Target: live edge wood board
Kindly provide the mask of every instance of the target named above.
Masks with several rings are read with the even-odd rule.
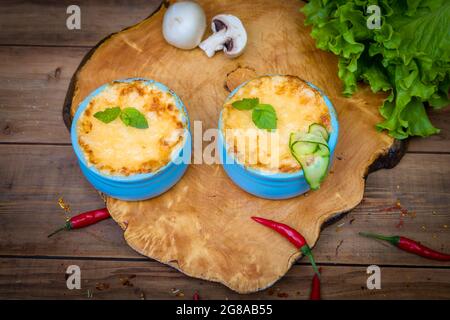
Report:
[[[84,58],[71,83],[64,108],[64,118],[67,126],[78,105],[92,90],[112,80],[135,77],[150,78],[166,84],[178,94],[186,105],[191,121],[202,121],[203,130],[216,127],[221,107],[230,90],[246,80],[263,74],[287,74],[296,75],[320,87],[331,100],[337,111],[340,124],[339,140],[331,172],[320,190],[290,200],[276,201],[264,200],[246,193],[233,184],[219,165],[193,164],[179,183],[164,195],[143,202],[125,202],[110,198],[105,199],[112,216],[124,231],[125,240],[137,252],[171,266],[190,276],[220,282],[239,293],[248,293],[266,288],[282,277],[300,256],[299,252],[287,241],[272,231],[252,221],[249,216],[258,215],[287,223],[301,232],[312,247],[317,242],[322,224],[352,209],[362,200],[366,175],[371,171],[394,166],[404,153],[405,145],[375,130],[375,124],[381,120],[378,110],[384,96],[371,93],[369,88],[363,87],[351,98],[343,98],[341,83],[337,76],[337,60],[335,56],[317,49],[310,35],[310,28],[304,27],[304,15],[298,11],[303,4],[296,0],[282,1],[260,0],[246,1],[217,1],[199,1],[205,10],[208,22],[216,14],[229,13],[240,17],[247,29],[249,41],[245,53],[232,61],[220,53],[210,59],[199,49],[185,51],[174,48],[164,41],[161,31],[162,19],[168,3],[164,2],[156,12],[140,23],[108,37],[102,41]]]

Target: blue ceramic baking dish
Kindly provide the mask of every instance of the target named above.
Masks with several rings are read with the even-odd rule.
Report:
[[[228,153],[222,130],[222,112],[219,119],[219,124],[218,147],[221,163],[225,171],[234,183],[244,190],[258,197],[275,200],[291,198],[307,192],[310,188],[304,176],[303,170],[293,173],[270,173],[255,169],[246,167],[235,159],[234,155]],[[330,150],[330,159],[333,159],[334,151],[337,143],[339,126],[335,109],[328,98],[321,90],[311,83],[305,82],[310,86],[318,91],[326,102],[330,115],[332,128],[328,142]],[[227,100],[231,99],[241,87],[247,83],[247,81],[233,90],[228,97]],[[328,170],[331,168],[331,160]]]
[[[83,100],[79,106],[73,119],[71,130],[71,142],[76,155],[82,172],[89,182],[98,190],[114,198],[129,201],[134,201],[143,200],[155,197],[165,192],[177,183],[181,178],[185,172],[190,161],[191,155],[191,144],[190,125],[185,106],[177,95],[166,86],[153,80],[138,78],[129,78],[131,79],[117,80],[113,82],[130,82],[138,80],[146,81],[144,84],[153,85],[162,91],[170,93],[175,99],[177,108],[182,111],[183,121],[186,125],[185,139],[184,144],[176,155],[174,155],[169,163],[157,171],[151,173],[130,175],[131,176],[116,176],[108,175],[99,171],[93,166],[88,164],[82,151],[78,143],[78,137],[76,126],[78,120],[92,99],[106,89],[108,84],[99,87]]]

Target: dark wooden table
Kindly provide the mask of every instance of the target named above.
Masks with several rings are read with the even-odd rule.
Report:
[[[148,299],[190,299],[196,290],[204,299],[304,299],[308,296],[311,274],[307,261],[303,259],[291,269],[285,277],[270,289],[250,295],[239,295],[219,284],[190,278],[171,268],[141,256],[126,245],[119,227],[112,221],[106,221],[84,230],[63,233],[48,240],[47,233],[64,222],[65,215],[58,205],[60,195],[71,205],[72,214],[103,206],[100,197],[82,176],[71,148],[68,131],[63,124],[61,110],[70,79],[84,55],[101,39],[111,33],[133,24],[148,16],[158,5],[159,1],[145,0],[76,1],[81,8],[81,30],[67,30],[66,25],[66,9],[73,1],[4,1],[0,4],[0,299],[47,298],[103,299],[107,298]],[[391,234],[401,234],[418,240],[434,248],[450,252],[450,109],[431,113],[432,122],[442,130],[440,134],[426,139],[411,139],[407,154],[395,169],[379,171],[368,176],[364,201],[354,210],[339,221],[324,229],[313,252],[323,271],[323,298],[328,299],[391,299],[395,298],[450,299],[450,264],[426,260],[397,250],[389,245],[359,237],[357,233],[363,230]],[[82,289],[67,290],[65,273],[69,264],[81,267]],[[366,268],[373,263],[381,267],[381,290],[368,290]],[[398,200],[409,213],[403,216],[399,211],[386,212],[382,209],[393,206]]]

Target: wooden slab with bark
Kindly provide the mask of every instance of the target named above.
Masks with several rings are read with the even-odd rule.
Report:
[[[173,188],[163,195],[147,201],[129,202],[106,198],[107,205],[113,217],[123,229],[126,242],[139,253],[174,267],[190,276],[219,282],[238,292],[247,293],[264,289],[280,279],[300,256],[299,252],[288,242],[275,233],[253,222],[249,216],[258,215],[287,223],[301,232],[312,247],[316,243],[323,223],[353,209],[359,204],[363,196],[366,175],[376,169],[393,167],[404,153],[405,145],[376,130],[374,125],[382,120],[378,111],[384,96],[373,94],[368,87],[362,87],[351,99],[341,96],[342,86],[337,74],[337,58],[333,55],[319,50],[310,36],[310,28],[304,27],[304,15],[298,11],[303,4],[295,0],[276,2],[268,0],[243,1],[235,0],[223,1],[199,1],[205,10],[209,22],[215,14],[228,13],[239,16],[247,29],[249,40],[245,53],[237,59],[230,60],[220,53],[210,59],[200,50],[185,51],[174,48],[164,41],[161,31],[162,19],[168,3],[164,2],[158,11],[140,23],[106,38],[86,55],[72,80],[64,108],[64,119],[68,126],[79,103],[94,89],[112,80],[135,77],[150,78],[166,84],[178,94],[187,106],[191,122],[202,121],[203,130],[216,127],[222,105],[230,90],[246,80],[263,74],[287,74],[296,75],[320,87],[331,100],[337,110],[340,126],[340,136],[331,172],[320,190],[289,200],[273,201],[257,198],[239,189],[226,175],[220,165],[192,164],[183,179]]]

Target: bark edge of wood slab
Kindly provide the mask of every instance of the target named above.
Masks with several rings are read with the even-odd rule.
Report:
[[[157,198],[140,202],[126,202],[106,197],[106,202],[112,216],[124,231],[124,239],[137,252],[173,267],[190,276],[221,283],[240,293],[247,293],[265,289],[281,278],[301,255],[291,244],[274,232],[252,221],[249,217],[257,215],[287,223],[302,233],[311,246],[318,240],[321,228],[334,222],[359,204],[363,197],[365,180],[369,173],[382,168],[391,168],[399,162],[406,149],[406,141],[397,141],[375,130],[374,125],[382,120],[377,110],[384,97],[380,94],[373,94],[367,86],[362,86],[352,98],[344,98],[341,94],[341,83],[337,75],[337,57],[316,48],[308,28],[303,27],[303,16],[298,9],[302,4],[295,0],[285,1],[281,4],[268,0],[254,0],[251,4],[236,0],[210,2],[202,1],[209,22],[214,14],[226,12],[240,17],[249,32],[249,42],[245,53],[240,57],[231,61],[218,52],[213,59],[208,59],[201,50],[183,51],[170,46],[163,39],[161,33],[162,16],[169,2],[164,1],[156,12],[138,24],[106,37],[85,56],[71,80],[63,109],[63,120],[69,129],[72,115],[83,98],[98,86],[116,79],[135,77],[146,77],[165,83],[179,95],[187,107],[191,121],[202,120],[203,130],[216,127],[222,104],[231,89],[253,76],[267,74],[293,74],[311,82],[324,90],[336,108],[340,124],[340,135],[331,172],[321,189],[293,199],[276,201],[260,199],[246,193],[233,184],[219,165],[191,165],[186,174],[176,186]]]

